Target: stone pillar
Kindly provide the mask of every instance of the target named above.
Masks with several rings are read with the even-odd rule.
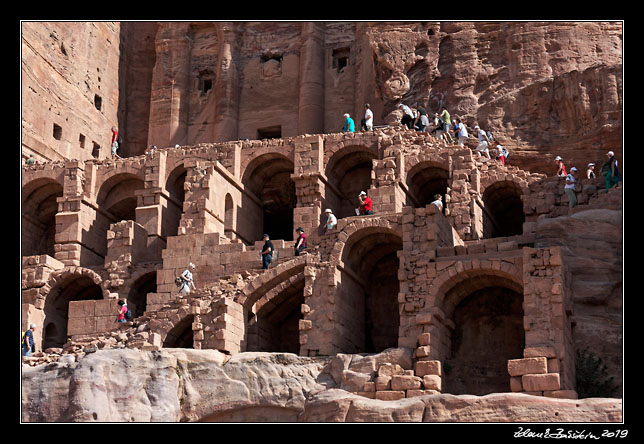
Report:
[[[195,160],[187,160],[185,164],[187,171],[188,169],[185,183],[185,192],[186,192],[183,211],[178,231],[178,235],[193,234],[216,233],[224,233],[224,219],[215,211],[214,204],[214,197],[216,192],[213,179],[214,169],[213,165],[202,165]]]
[[[295,139],[294,173],[291,177],[295,184],[297,201],[297,206],[293,211],[293,239],[297,238],[296,228],[302,227],[307,235],[309,246],[318,242],[318,231],[322,212],[321,208],[325,193],[325,183],[322,178],[323,154],[323,138],[319,136],[302,136]]]
[[[571,332],[572,294],[562,260],[561,246],[541,249],[524,248],[523,252],[525,345],[524,358],[508,361],[508,369],[511,379],[511,389],[515,392],[526,392],[531,394],[555,397],[576,398],[575,387],[575,355]]]
[[[302,22],[302,44],[300,54],[298,126],[298,134],[324,133],[324,80],[325,76],[324,63],[324,54],[325,24],[321,22]]]
[[[156,54],[157,58],[152,77],[152,92],[150,108],[150,119],[148,141],[148,145],[153,144],[160,148],[187,143],[189,102],[188,97],[190,89],[190,58],[191,52],[190,23],[160,23],[156,39]]]
[[[159,150],[146,158],[145,183],[145,188],[134,193],[137,195],[136,222],[142,225],[148,234],[148,245],[150,249],[150,259],[161,259],[161,252],[165,247],[168,233],[163,232],[163,219],[164,211],[168,206],[168,193],[164,189],[164,185],[161,181],[161,178],[165,177],[165,170],[167,153]]]
[[[238,139],[238,120],[240,88],[239,75],[239,54],[240,36],[243,24],[232,22],[217,23],[217,31],[220,44],[219,53],[219,61],[214,88],[214,92],[216,99],[215,121],[214,128],[214,142],[220,142]]]

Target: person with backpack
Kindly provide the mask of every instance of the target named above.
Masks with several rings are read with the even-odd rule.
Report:
[[[178,284],[180,297],[186,296],[190,293],[190,289],[196,289],[193,279],[193,273],[189,270],[194,270],[195,266],[193,263],[189,263],[188,269],[184,270],[182,274],[175,279]]]
[[[118,305],[120,306],[119,313],[117,317],[117,322],[120,323],[124,323],[131,319],[131,313],[128,308],[126,304],[123,300],[119,300]],[[128,317],[128,313],[129,311],[129,315]]]
[[[23,334],[22,343],[22,356],[30,357],[35,350],[35,343],[33,333],[36,329],[36,325],[32,323],[27,331]]]

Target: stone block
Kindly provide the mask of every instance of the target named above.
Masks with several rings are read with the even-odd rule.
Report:
[[[416,362],[415,372],[416,376],[422,377],[426,375],[433,375],[442,376],[442,370],[441,361],[435,360],[431,360],[429,361],[420,361]]]
[[[556,373],[551,373],[549,374],[528,374],[522,375],[522,384],[525,391],[553,391],[560,390],[560,375]]]
[[[404,399],[405,397],[405,391],[378,391],[376,392],[375,393],[375,399],[388,401]]]
[[[510,380],[510,388],[512,392],[519,392],[523,391],[523,388],[522,381],[521,377],[511,377]]]
[[[441,391],[442,384],[442,380],[440,376],[436,375],[425,375],[422,379],[424,389],[428,390],[432,390]]]
[[[563,399],[578,399],[578,395],[576,391],[572,390],[555,390],[551,391],[547,390],[544,390],[543,395],[543,396],[547,397]]]
[[[547,373],[547,359],[543,357],[537,358],[526,358],[522,359],[508,360],[508,373],[512,376],[520,376],[528,374],[542,374]]]
[[[377,376],[374,380],[375,385],[375,389],[378,391],[387,390],[391,390],[391,376]]]
[[[378,376],[387,376],[400,375],[404,374],[404,369],[398,364],[385,363],[381,365],[378,369]]]
[[[556,352],[554,347],[548,346],[534,346],[530,347],[526,347],[523,352],[524,358],[542,357],[551,358],[556,358]]]
[[[421,389],[422,385],[421,378],[416,376],[406,375],[393,375],[391,381],[391,389],[395,391],[400,390],[408,390]]]

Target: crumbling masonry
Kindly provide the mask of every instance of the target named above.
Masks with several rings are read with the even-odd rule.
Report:
[[[307,356],[381,352],[390,347],[412,350],[414,367],[382,366],[374,379],[360,381],[355,390],[370,398],[393,399],[437,391],[476,394],[509,391],[564,397],[575,397],[574,349],[571,334],[571,279],[559,246],[534,247],[536,220],[599,206],[621,208],[621,200],[598,192],[593,182],[583,180],[577,209],[569,210],[562,179],[531,173],[478,156],[470,147],[448,146],[427,135],[395,127],[361,133],[310,135],[281,139],[239,141],[155,150],[152,154],[114,161],[100,160],[53,162],[22,167],[23,328],[36,322],[37,349],[61,353],[92,338],[146,350],[168,347],[215,349],[231,354],[247,351],[289,352]],[[192,262],[197,290],[180,300],[173,279]],[[270,234],[279,256],[265,273],[261,268],[260,252],[264,232]],[[301,226],[309,236],[308,255],[293,256],[294,229]],[[364,189],[373,200],[374,216],[356,216],[357,195]],[[135,315],[134,323],[115,324],[118,299],[125,299]],[[332,208],[340,221],[335,229],[323,233],[324,209]],[[429,203],[441,193],[445,206],[442,212]]]

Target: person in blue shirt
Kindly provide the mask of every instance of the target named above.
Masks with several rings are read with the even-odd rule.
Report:
[[[348,113],[344,113],[345,123],[343,128],[343,132],[355,132],[355,126],[354,121],[353,121]]]
[[[36,327],[36,325],[32,323],[29,328],[24,335],[22,346],[22,355],[27,357],[31,355],[35,350],[35,346],[33,333]]]

